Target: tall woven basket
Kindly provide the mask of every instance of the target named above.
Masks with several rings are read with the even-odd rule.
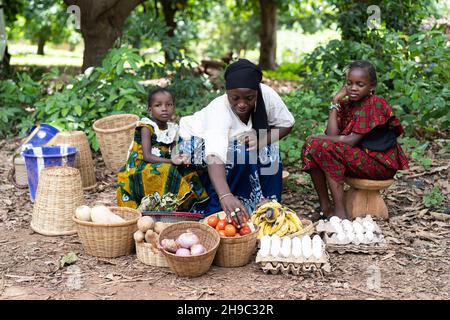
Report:
[[[77,219],[72,213],[72,220],[76,223],[78,234],[85,252],[90,255],[100,257],[115,257],[127,255],[133,252],[135,242],[133,236],[134,232],[137,231],[137,220],[141,217],[141,213],[138,210],[126,207],[108,207],[111,211],[126,220],[125,222],[110,224],[102,224],[84,221]]]
[[[160,242],[164,239],[177,239],[179,235],[187,231],[188,229],[198,236],[200,244],[204,246],[206,250],[204,254],[193,256],[178,256],[163,250],[162,251],[166,259],[171,270],[181,277],[197,277],[207,272],[210,268],[220,243],[220,237],[216,230],[202,223],[196,222],[179,222],[168,226],[161,233],[159,237]]]
[[[93,128],[96,133],[97,140],[99,144],[103,159],[107,168],[115,172],[118,172],[122,166],[126,163],[128,151],[130,145],[133,139],[134,131],[139,118],[137,115],[129,114],[122,114],[118,115],[113,115],[94,121]]]
[[[59,132],[55,137],[52,144],[65,144],[70,145],[77,148],[78,152],[76,156],[75,167],[80,170],[82,181],[83,189],[88,190],[93,189],[97,184],[95,173],[91,150],[89,144],[86,134],[82,131],[69,131],[65,132]]]
[[[213,264],[223,267],[240,267],[245,265],[249,263],[252,256],[256,248],[257,242],[257,233],[256,231],[249,234],[239,237],[221,237],[220,244],[215,257]]]
[[[70,167],[63,167],[58,166],[45,168],[41,172],[37,193],[36,200],[34,205],[31,224],[31,228],[38,233],[49,236],[76,234],[76,227],[72,219],[72,217],[77,207],[83,204],[84,200],[82,188],[81,176],[78,169]]]

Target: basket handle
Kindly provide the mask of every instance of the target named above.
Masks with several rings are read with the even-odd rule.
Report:
[[[15,178],[15,168],[14,161],[17,156],[19,155],[21,155],[16,153],[13,157],[12,162],[12,167],[8,172],[7,178],[9,182],[19,189],[24,189],[28,187],[28,185],[22,185],[18,184]]]

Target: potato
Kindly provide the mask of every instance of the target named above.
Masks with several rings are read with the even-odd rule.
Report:
[[[141,231],[139,230],[134,233],[134,240],[137,242],[143,242],[145,237],[144,233]]]
[[[138,229],[144,233],[151,229],[153,229],[155,222],[153,218],[149,216],[144,216],[140,218],[139,219],[137,223]]]
[[[154,227],[154,231],[159,234],[168,226],[170,225],[169,223],[157,222],[156,222]]]

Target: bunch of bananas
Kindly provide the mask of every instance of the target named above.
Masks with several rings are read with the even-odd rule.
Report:
[[[251,218],[251,221],[260,228],[256,237],[261,238],[266,235],[273,235],[275,234],[281,237],[290,234],[300,231],[303,227],[301,220],[293,210],[283,206],[275,200],[265,203],[256,209]]]

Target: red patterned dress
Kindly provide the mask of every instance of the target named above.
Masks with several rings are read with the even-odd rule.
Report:
[[[303,172],[317,167],[332,177],[335,181],[342,182],[346,176],[365,179],[378,180],[392,179],[397,170],[408,168],[408,161],[399,144],[385,151],[374,151],[340,142],[335,143],[329,140],[312,137],[305,142],[302,150]],[[403,133],[403,129],[397,117],[394,116],[392,108],[383,98],[376,96],[370,96],[358,102],[343,102],[338,113],[339,135],[347,135],[351,133],[366,134],[379,125],[389,123],[389,127],[393,129],[397,137]]]

